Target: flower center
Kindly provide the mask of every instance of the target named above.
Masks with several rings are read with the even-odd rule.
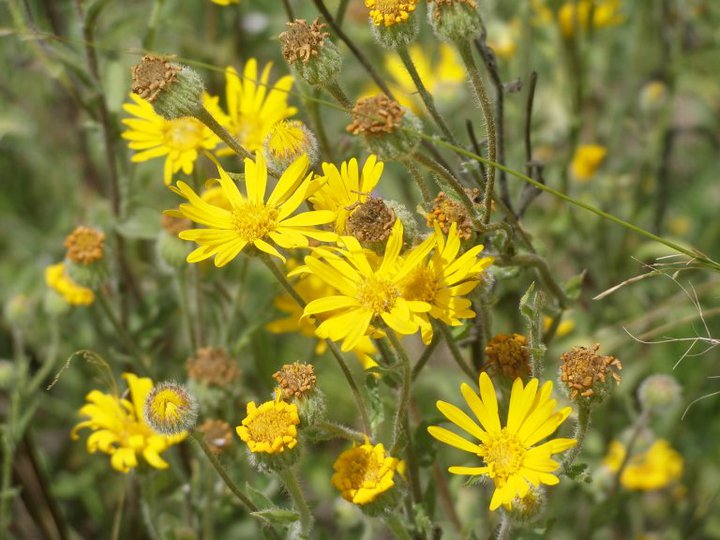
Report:
[[[249,243],[265,237],[270,232],[276,230],[278,223],[278,212],[275,208],[270,208],[262,204],[252,203],[247,203],[234,210],[234,227],[240,238]]]
[[[196,149],[202,146],[203,128],[203,124],[194,118],[184,117],[167,121],[164,134],[164,144],[173,150],[181,152]]]
[[[258,411],[258,414],[246,426],[250,435],[249,439],[254,442],[265,442],[271,444],[279,437],[286,435],[290,426],[297,424],[293,417],[290,410],[285,408],[281,409],[272,408],[264,411]]]
[[[382,464],[378,462],[377,457],[374,452],[364,452],[356,452],[352,459],[346,462],[346,470],[343,471],[347,482],[351,485],[353,489],[367,488],[376,486],[382,479],[384,471],[383,472]]]
[[[500,485],[504,485],[509,476],[517,473],[522,468],[526,450],[517,436],[508,432],[503,428],[501,432],[482,445],[483,450],[477,454],[482,457],[489,468],[488,475]]]
[[[429,303],[433,303],[437,293],[438,285],[435,273],[431,268],[425,267],[419,267],[410,273],[401,285],[402,289],[402,296],[408,300],[421,301]]]
[[[364,280],[358,289],[358,300],[363,307],[372,311],[376,315],[385,312],[391,311],[395,304],[400,292],[395,284],[388,280],[372,276]]]

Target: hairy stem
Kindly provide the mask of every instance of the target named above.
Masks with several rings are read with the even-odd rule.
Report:
[[[291,497],[296,508],[300,515],[301,531],[303,538],[309,538],[309,534],[311,530],[313,521],[313,517],[297,478],[296,474],[292,468],[289,468],[278,471],[278,475],[282,481]]]
[[[460,368],[471,380],[475,380],[477,376],[464,360],[462,354],[449,329],[444,323],[439,323],[434,327],[439,328],[444,337],[453,358]]]
[[[591,414],[591,408],[588,406],[580,405],[578,413],[578,417],[574,437],[577,441],[577,444],[571,449],[566,454],[562,464],[563,470],[567,473],[570,467],[581,451],[587,431],[589,427]]]

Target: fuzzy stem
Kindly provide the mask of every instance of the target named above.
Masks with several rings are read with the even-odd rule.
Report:
[[[322,88],[330,94],[343,108],[348,110],[353,107],[353,102],[349,98],[340,85],[336,78],[334,78],[329,81],[323,84],[322,83]]]
[[[100,289],[96,295],[98,304],[117,334],[127,353],[137,355],[142,361],[147,368],[147,360],[133,339],[120,323],[111,306],[108,300],[104,289]]]
[[[508,540],[509,536],[512,529],[512,522],[509,516],[506,512],[503,511],[500,524],[496,538],[496,540]]]
[[[362,425],[366,433],[371,434],[371,426],[368,413],[362,396],[350,370],[341,352],[333,341],[327,339],[326,341],[331,352],[338,363],[352,391],[356,404],[361,416]],[[260,257],[263,262],[271,271],[277,280],[300,307],[305,308],[306,304],[304,300],[294,288],[283,273],[279,270],[268,254],[262,253]]]
[[[412,379],[413,381],[417,378],[421,371],[427,363],[435,350],[440,343],[441,339],[436,333],[431,342],[425,349],[422,354],[413,368],[412,373]]]
[[[418,169],[412,160],[408,159],[402,162],[406,167],[409,171],[414,180],[421,192],[423,201],[426,205],[431,206],[433,200],[430,194],[429,189],[427,183]]]
[[[473,58],[472,54],[471,43],[468,41],[457,43],[457,46],[468,73],[477,96],[479,100],[486,125],[488,145],[488,157],[490,161],[497,162],[497,145],[496,128],[490,101],[485,85]],[[493,196],[494,190],[495,168],[491,166],[487,167],[484,198],[484,209],[482,222],[485,224],[489,223],[491,214]]]
[[[409,74],[412,79],[425,106],[435,122],[446,138],[453,144],[458,145],[457,141],[447,124],[438,111],[435,104],[433,96],[427,90],[414,64],[406,46],[397,47],[396,51]]]
[[[410,397],[410,393],[412,378],[412,373],[409,359],[405,349],[393,331],[388,329],[387,334],[400,361],[402,370],[402,378],[400,398],[394,423],[394,439],[391,454],[397,454],[400,446],[403,433],[409,440],[409,433],[405,431],[407,413]]]
[[[434,327],[439,328],[444,337],[453,358],[461,369],[471,380],[475,380],[477,376],[466,363],[459,348],[455,342],[449,328],[443,323],[439,323]]]
[[[320,421],[314,426],[331,434],[339,438],[362,443],[365,441],[366,435],[345,426],[333,422],[325,421]]]
[[[301,533],[303,538],[309,538],[309,534],[311,530],[313,521],[313,517],[297,478],[296,474],[292,468],[287,468],[277,472],[291,497],[300,515]]]
[[[586,405],[580,405],[579,408],[578,417],[574,437],[577,441],[577,443],[566,455],[562,464],[563,470],[567,473],[570,467],[580,452],[590,423],[591,411],[591,407]]]
[[[289,21],[291,21],[295,20],[295,16],[292,7],[290,3],[290,0],[283,0],[283,4]]]
[[[216,120],[205,107],[200,107],[200,109],[196,112],[195,117],[204,124],[212,131],[232,150],[241,158],[248,158],[254,160],[254,156],[247,150],[220,124]]]
[[[412,540],[412,537],[406,529],[405,525],[399,516],[399,513],[393,512],[385,515],[385,520],[386,524],[395,536],[396,540]]]

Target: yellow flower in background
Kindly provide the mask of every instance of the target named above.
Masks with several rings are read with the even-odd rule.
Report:
[[[513,57],[517,50],[517,41],[520,30],[520,21],[517,17],[508,23],[498,22],[489,25],[488,30],[488,35],[487,44],[491,47],[498,58],[505,59],[509,59]]]
[[[561,6],[558,12],[557,17],[563,36],[569,38],[575,34],[576,24],[579,29],[587,30],[591,25],[595,28],[602,28],[620,24],[624,21],[624,17],[619,12],[620,4],[620,0],[603,0],[599,1],[589,0],[569,0]]]
[[[315,333],[316,327],[313,321],[314,317],[303,317],[303,308],[287,293],[282,293],[273,300],[276,308],[287,314],[287,317],[270,322],[265,326],[269,331],[275,333],[291,333],[298,332],[304,336],[316,338]],[[293,287],[306,303],[316,299],[339,294],[337,290],[313,274],[305,274],[293,283]],[[370,338],[365,335],[352,350],[365,370],[378,365],[372,357],[377,351]],[[318,339],[314,352],[318,355],[324,354],[328,348],[325,340]],[[288,269],[292,270],[298,266],[292,260],[288,262]]]
[[[369,15],[371,19],[376,26],[391,26],[398,23],[404,23],[409,19],[409,15],[416,9],[417,0],[365,0],[365,5],[369,10]]]
[[[47,286],[54,290],[68,303],[72,305],[83,306],[92,304],[95,298],[94,292],[90,289],[79,285],[72,280],[67,274],[65,268],[65,263],[62,262],[49,266],[45,270],[45,279]]]
[[[254,402],[247,403],[247,416],[242,420],[242,425],[236,427],[237,434],[247,445],[249,450],[254,453],[279,454],[292,449],[297,445],[297,427],[300,422],[297,405],[283,402],[279,397],[274,400],[263,403],[258,407]]]
[[[670,446],[669,442],[663,439],[658,439],[644,452],[633,455],[628,461],[620,477],[620,482],[627,490],[655,490],[663,488],[681,478],[683,471],[684,464],[682,456]],[[616,440],[611,442],[608,453],[603,462],[613,473],[619,471],[627,452],[625,446],[620,442]]]
[[[288,105],[288,94],[293,84],[292,76],[286,75],[272,85],[269,81],[272,63],[267,63],[258,77],[258,64],[256,58],[250,58],[245,65],[241,77],[233,67],[227,67],[225,71],[226,83],[226,97],[227,113],[215,102],[205,105],[208,110],[238,141],[246,150],[253,152],[260,150],[269,131],[275,124],[292,116],[297,112],[296,108]],[[218,155],[230,155],[234,153],[229,148],[221,148]]]
[[[127,147],[138,152],[131,157],[132,162],[143,162],[157,158],[165,157],[163,177],[166,185],[171,184],[173,175],[181,170],[186,175],[192,174],[195,162],[200,152],[214,149],[221,140],[199,120],[189,117],[167,120],[155,112],[153,105],[132,92],[129,98],[135,103],[125,103],[122,108],[134,117],[121,120],[128,128],[120,135],[129,142]],[[204,93],[203,100],[207,108],[218,107],[214,104],[218,100]]]
[[[434,331],[427,316],[437,319],[450,326],[457,326],[462,324],[460,320],[475,317],[471,301],[465,297],[480,283],[481,273],[491,265],[494,259],[490,257],[478,258],[485,246],[481,245],[475,246],[460,255],[461,242],[456,223],[452,223],[446,239],[438,226],[434,232],[435,250],[428,262],[421,260],[405,277],[400,284],[401,296],[408,301],[420,301],[430,305],[430,310],[426,313],[419,313],[416,318],[420,326],[424,343],[429,344]],[[412,251],[407,257],[413,258]],[[422,245],[415,249],[423,249]]]
[[[335,226],[336,232],[341,235],[346,233],[346,226],[347,218],[354,208],[367,201],[368,197],[378,184],[384,168],[384,163],[377,160],[377,156],[370,154],[360,171],[357,158],[342,162],[340,168],[331,163],[322,163],[323,176],[317,179],[324,183],[309,199],[315,210],[328,210],[336,213]]]
[[[339,294],[313,300],[305,307],[304,316],[324,314],[325,318],[316,331],[316,336],[334,341],[342,341],[341,349],[346,352],[355,348],[364,336],[368,335],[371,330],[371,325],[381,319],[393,330],[403,335],[414,334],[418,329],[417,314],[430,311],[431,307],[427,302],[406,299],[401,296],[400,284],[421,261],[434,245],[434,238],[427,239],[404,260],[399,257],[403,242],[403,227],[400,220],[396,220],[386,246],[382,259],[377,267],[373,267],[369,254],[354,237],[341,237],[342,248],[335,250],[315,250],[312,256],[305,257],[305,263],[308,271],[339,291]]]
[[[244,159],[247,196],[243,196],[235,183],[221,166],[217,164],[223,198],[227,201],[226,205],[210,204],[197,195],[189,185],[181,181],[170,189],[190,202],[179,205],[179,211],[165,211],[171,215],[180,215],[207,227],[186,230],[179,233],[179,238],[196,242],[200,246],[188,255],[187,262],[194,263],[214,257],[214,263],[218,268],[226,265],[250,244],[259,250],[286,261],[284,257],[270,242],[286,249],[308,246],[308,238],[324,241],[335,241],[335,233],[318,230],[316,226],[332,222],[336,215],[330,211],[311,211],[292,215],[318,185],[308,173],[309,163],[307,156],[303,155],[290,165],[282,174],[270,195],[266,198],[268,175],[266,163],[262,154],[258,153],[255,161],[248,158]]]
[[[439,43],[439,59],[435,64],[422,45],[416,44],[409,47],[409,54],[425,87],[435,100],[446,101],[457,97],[458,91],[466,84],[467,75],[455,49],[447,43]],[[392,78],[391,89],[400,104],[418,113],[424,113],[425,109],[417,95],[417,89],[411,77],[397,54],[388,55],[385,64],[387,71]],[[374,89],[365,95],[375,93]]]
[[[227,6],[231,4],[235,4],[239,3],[239,0],[210,0],[215,4],[223,6]]]
[[[578,181],[585,182],[593,178],[599,168],[603,163],[607,154],[607,148],[601,145],[592,144],[586,145],[579,145],[573,157],[571,164],[571,171],[574,178]]]
[[[340,491],[343,498],[348,501],[358,505],[363,505],[371,503],[384,493],[395,487],[394,477],[396,472],[402,475],[404,470],[404,462],[386,454],[383,444],[372,445],[368,440],[365,444],[359,445],[342,452],[333,465],[334,473],[331,479],[333,485]]]
[[[567,319],[562,320],[556,329],[555,336],[559,338],[567,335],[571,333],[575,328],[576,324],[574,320],[569,318],[565,318]],[[543,328],[545,331],[549,330],[552,325],[552,318],[546,315],[543,319]]]
[[[159,455],[171,446],[180,442],[186,437],[186,433],[169,436],[155,433],[144,420],[144,402],[154,386],[150,378],[142,378],[130,373],[123,373],[123,377],[127,382],[129,390],[129,399],[127,399],[93,390],[86,396],[87,403],[80,409],[79,414],[88,418],[75,426],[71,433],[71,439],[78,440],[78,430],[89,427],[92,431],[87,441],[87,449],[91,454],[100,451],[111,456],[111,466],[118,471],[126,473],[138,466],[138,453],[151,466],[158,469],[166,469],[169,465]]]
[[[557,410],[557,401],[551,398],[553,383],[547,380],[540,388],[538,379],[533,378],[525,386],[519,377],[513,383],[505,428],[501,426],[495,389],[489,376],[484,371],[479,378],[479,395],[464,382],[461,386],[461,393],[479,424],[459,408],[445,401],[438,401],[436,405],[447,419],[480,442],[471,442],[453,432],[438,426],[430,426],[427,431],[439,441],[482,458],[486,465],[478,467],[454,466],[449,468],[450,473],[464,475],[487,475],[493,480],[495,487],[489,510],[495,510],[502,505],[509,510],[513,499],[526,497],[532,486],[559,484],[559,478],[552,473],[561,466],[551,458],[555,454],[577,445],[576,439],[558,438],[537,445],[555,432],[571,413],[570,406]]]

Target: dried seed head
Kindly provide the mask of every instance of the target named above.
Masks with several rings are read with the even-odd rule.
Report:
[[[286,23],[289,29],[279,35],[281,46],[282,55],[289,64],[293,64],[298,61],[306,63],[313,57],[317,56],[322,47],[325,45],[325,40],[329,37],[329,33],[324,31],[326,24],[320,23],[317,17],[310,25],[303,18]]]
[[[228,423],[221,420],[209,419],[202,424],[197,429],[204,434],[204,438],[213,454],[218,455],[228,449],[232,442],[232,427]]]
[[[314,367],[310,364],[301,364],[297,362],[296,363],[283,365],[280,370],[274,373],[273,377],[279,385],[283,399],[305,399],[314,391],[317,379],[314,371]]]
[[[208,386],[226,387],[238,379],[240,375],[240,371],[235,361],[231,359],[227,352],[224,348],[206,347],[197,350],[195,356],[187,360],[186,367],[190,378]]]
[[[351,112],[353,122],[347,127],[347,131],[357,135],[377,135],[394,132],[402,125],[402,121],[405,111],[397,102],[389,98],[384,94],[379,94],[374,96],[359,99],[356,103]]]
[[[89,265],[102,259],[104,255],[104,246],[105,234],[99,230],[84,226],[79,226],[70,234],[65,239],[64,244],[67,250],[66,257],[74,263],[84,265]]]
[[[396,219],[396,214],[382,199],[371,196],[367,198],[366,202],[359,205],[354,209],[348,218],[347,223],[347,231],[362,243],[384,243],[389,237]]]
[[[611,390],[613,381],[618,385],[621,379],[618,371],[622,369],[622,364],[617,358],[598,354],[600,344],[596,344],[588,348],[584,347],[575,347],[561,356],[560,378],[567,390],[571,399],[579,401],[599,403],[607,397]]]
[[[530,356],[525,336],[515,333],[511,335],[505,334],[499,334],[493,337],[488,343],[485,348],[486,359],[489,372],[501,374],[513,380],[519,377],[523,379],[528,377],[530,373]]]
[[[476,0],[429,0],[428,18],[436,34],[442,39],[459,42],[474,38],[482,30],[483,24]]]
[[[171,63],[168,56],[145,55],[140,63],[131,68],[132,80],[132,91],[152,104],[156,112],[163,117],[169,120],[187,116],[193,116],[203,107],[202,96],[204,89],[203,81],[197,73],[186,66]]]
[[[467,240],[471,238],[473,227],[471,218],[465,206],[458,201],[447,196],[444,192],[440,192],[433,201],[433,205],[426,217],[427,225],[432,228],[436,222],[444,234],[448,234],[452,223],[456,223],[458,233],[462,239]],[[470,189],[466,188],[465,190],[471,200],[476,201],[480,194],[480,190],[476,188]]]

